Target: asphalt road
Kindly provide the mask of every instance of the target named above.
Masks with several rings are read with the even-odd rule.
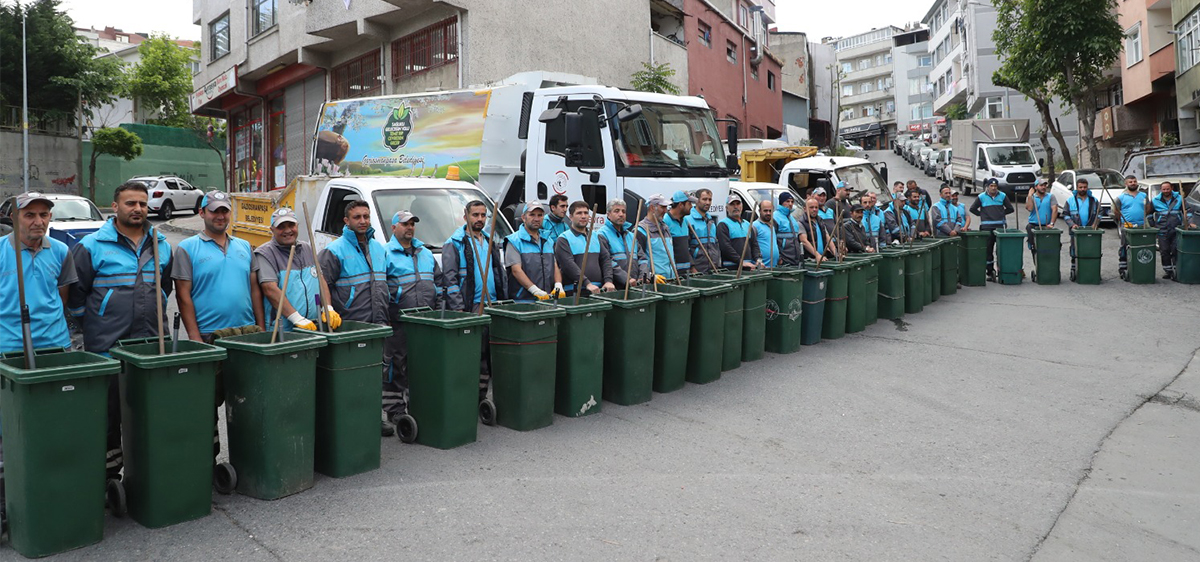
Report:
[[[1151,551],[1155,560],[1195,560],[1200,549],[1194,529],[1200,510],[1197,416],[1186,408],[1199,392],[1200,364],[1186,370],[1198,348],[1196,289],[1172,282],[1137,287],[1117,280],[1114,238],[1106,235],[1102,286],[999,286],[965,288],[898,322],[880,321],[861,333],[741,366],[710,385],[693,385],[638,406],[603,405],[602,413],[580,419],[555,418],[554,426],[528,433],[481,426],[477,443],[446,452],[385,438],[382,469],[342,480],[318,476],[313,490],[269,503],[240,496],[214,496],[214,512],[204,519],[154,531],[110,516],[104,542],[47,560],[356,560],[394,558],[429,560],[913,560],[1136,559]],[[896,161],[890,176],[907,180],[904,163]],[[16,557],[4,545],[0,558]]]

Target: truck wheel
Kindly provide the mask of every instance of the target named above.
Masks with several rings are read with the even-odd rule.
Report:
[[[159,210],[159,215],[162,220],[167,220],[171,218],[174,212],[173,203],[169,200],[165,200]]]
[[[202,196],[196,200],[195,206],[193,210],[194,215],[199,215],[199,214],[201,210],[201,204],[203,200]]]

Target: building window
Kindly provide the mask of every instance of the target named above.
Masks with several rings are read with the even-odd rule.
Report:
[[[932,110],[932,104],[928,102],[917,105],[913,106],[912,105],[910,118],[914,121],[927,119],[931,119],[933,115]]]
[[[990,119],[1003,118],[1004,116],[1004,109],[1003,98],[999,97],[991,97],[986,99],[985,116]]]
[[[727,60],[731,63],[736,64],[737,62],[737,45],[730,41],[727,41],[727,48],[726,52],[727,56]]]
[[[853,108],[846,108],[842,114],[842,118],[846,120],[851,120],[855,118],[855,113]]]
[[[758,68],[755,66],[751,66],[750,73],[753,80],[758,81],[759,79],[759,75]]]
[[[750,127],[751,138],[765,138],[763,134],[763,130],[759,127],[755,126]]]
[[[1125,51],[1126,57],[1126,66],[1129,67],[1143,60],[1141,26],[1141,22],[1139,22],[1126,31]]]
[[[767,86],[769,90],[774,91],[776,87],[776,79],[775,75],[772,71],[768,71],[767,76]]]
[[[871,59],[860,59],[858,62],[858,69],[861,70],[869,69],[871,66]]]
[[[455,62],[458,58],[457,45],[457,17],[452,17],[400,38],[392,43],[392,72],[393,80],[398,80],[435,68]]]
[[[379,50],[374,50],[334,68],[332,72],[332,83],[331,94],[333,100],[375,96],[381,94],[381,67]]]
[[[875,60],[875,66],[881,66],[884,64],[883,61],[883,56],[881,53],[880,55],[876,55]]]
[[[895,103],[892,99],[885,102],[885,112],[888,114],[895,114]]]
[[[270,101],[269,130],[270,143],[269,148],[270,167],[267,171],[270,180],[264,184],[272,188],[283,188],[287,186],[286,171],[286,161],[287,157],[285,128],[286,120],[284,97],[280,96]]]
[[[872,85],[871,81],[861,82],[859,88],[859,93],[862,94],[870,93],[872,90]]]
[[[892,58],[892,54],[887,52],[884,56],[884,64],[891,64],[893,60]]]
[[[842,96],[850,96],[854,95],[854,89],[853,85],[847,84],[842,86]]]
[[[875,106],[863,106],[863,113],[864,117],[876,116]]]
[[[1176,43],[1177,65],[1176,76],[1180,75],[1197,64],[1200,59],[1195,50],[1200,46],[1200,10],[1194,10],[1190,15],[1180,21],[1176,28]]]
[[[849,73],[853,71],[853,67],[852,63],[848,62],[843,62],[842,65],[842,72],[845,73]]]
[[[932,67],[932,57],[928,55],[918,57],[918,67]]]
[[[229,13],[227,12],[209,24],[210,48],[210,63],[230,53],[230,48]]]
[[[922,95],[928,91],[929,77],[927,76],[917,78],[909,78],[910,84],[909,95]]]
[[[705,46],[711,48],[711,26],[704,22],[698,20],[698,38],[700,43]]]
[[[749,30],[751,25],[750,7],[744,3],[738,2],[738,24],[744,29]]]
[[[277,0],[251,0],[252,36],[256,36],[276,25],[276,12]]]

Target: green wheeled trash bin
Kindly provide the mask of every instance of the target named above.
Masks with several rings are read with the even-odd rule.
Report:
[[[702,281],[712,281],[729,285],[731,289],[724,299],[724,320],[723,343],[721,361],[721,371],[728,371],[740,367],[742,351],[742,333],[744,326],[745,295],[748,282],[746,278],[736,278],[732,275],[716,274],[693,276],[691,279]]]
[[[1126,275],[1126,280],[1135,284],[1155,284],[1157,279],[1157,246],[1158,228],[1124,228],[1128,246],[1127,252],[1128,268]]]
[[[326,339],[327,345],[318,351],[316,377],[316,433],[314,469],[318,472],[337,479],[378,469],[381,461],[381,443],[378,430],[382,399],[380,388],[384,340],[393,333],[390,326],[345,320],[335,331],[317,332]]]
[[[866,326],[866,315],[867,311],[866,290],[868,275],[868,265],[864,260],[846,259],[840,264],[844,266],[846,281],[846,297],[844,301],[845,315],[843,335],[847,333],[855,333],[863,331]],[[834,270],[834,285],[837,285],[838,270]],[[836,339],[836,337],[829,337],[823,334],[826,339]],[[823,262],[822,267],[833,262]],[[830,300],[827,294],[827,302]]]
[[[832,273],[825,296],[824,316],[822,322],[821,337],[828,340],[839,339],[845,335],[847,326],[850,291],[850,271],[857,268],[861,273],[861,267],[849,262],[838,263],[831,261],[823,261],[819,267]],[[815,267],[815,262],[806,262],[805,267]],[[860,275],[859,280],[859,295],[862,291],[861,284],[863,280]]]
[[[744,304],[741,352],[741,362],[748,362],[756,361],[764,357],[765,345],[766,313],[767,285],[773,276],[767,271],[747,271],[743,270],[741,274],[744,279],[749,279],[744,294]]]
[[[1038,228],[1032,231],[1032,241],[1036,258],[1035,263],[1035,271],[1033,277],[1034,282],[1040,285],[1058,285],[1061,280],[1061,230],[1052,228]]]
[[[278,499],[309,489],[314,483],[316,387],[316,361],[319,348],[326,346],[326,339],[317,333],[298,330],[279,333],[276,342],[272,344],[270,331],[217,339],[215,344],[227,350],[228,356],[222,367],[230,463],[236,476],[216,474],[217,479],[236,480],[236,490],[241,494],[264,500]]]
[[[834,272],[830,270],[804,267],[804,283],[802,295],[802,330],[801,341],[802,345],[814,345],[821,341],[826,308],[826,299]]]
[[[1190,229],[1177,229],[1178,247],[1176,269],[1176,281],[1185,284],[1200,284],[1200,230]]]
[[[100,542],[104,534],[106,474],[106,436],[109,377],[120,372],[119,361],[90,353],[59,351],[36,355],[34,368],[28,368],[23,354],[9,354],[0,360],[0,425],[3,429],[6,511],[9,522],[9,542],[15,551],[28,558],[44,557]],[[211,456],[212,417],[209,413],[207,431]]]
[[[715,281],[707,281],[693,278],[685,281],[688,287],[700,292],[693,305],[688,351],[686,362],[686,380],[694,384],[705,384],[718,380],[722,371],[722,358],[727,340],[725,336],[726,324],[726,299],[731,297],[733,286],[727,283]]]
[[[923,249],[923,267],[925,271],[923,305],[927,306],[940,299],[942,275],[941,267],[942,239],[932,238],[926,238],[914,243],[914,247]]]
[[[941,278],[940,291],[942,296],[949,296],[957,293],[959,281],[959,264],[960,248],[962,241],[960,237],[950,237],[941,240]]]
[[[765,341],[765,351],[780,354],[796,353],[800,348],[802,328],[801,322],[804,269],[792,267],[780,267],[768,271],[773,275],[767,286]]]
[[[1079,284],[1096,285],[1101,284],[1101,267],[1103,230],[1098,228],[1076,228],[1073,232],[1075,246],[1076,266],[1072,271],[1072,280]]]
[[[912,314],[921,312],[924,308],[927,282],[926,260],[928,249],[923,247],[914,246],[907,248],[905,256],[905,314]]]
[[[553,421],[557,354],[558,324],[567,312],[551,305],[536,303],[495,303],[484,310],[492,317],[489,340],[492,365],[492,390],[497,425],[520,431],[530,431],[551,425]]]
[[[605,327],[603,399],[619,405],[634,405],[650,401],[653,393],[655,337],[658,294],[650,291],[644,293],[631,291],[627,298],[623,292],[600,293],[597,298],[610,302],[613,307],[606,318]]]
[[[1023,264],[1025,248],[1025,231],[1018,229],[999,229],[994,231],[997,238],[996,245],[996,265],[999,282],[1006,285],[1012,285],[1021,284],[1023,277]]]
[[[963,286],[974,287],[986,286],[986,277],[987,245],[992,231],[969,230],[961,232],[960,237],[962,241],[959,267],[960,281]]]
[[[867,273],[865,289],[866,308],[865,313],[867,326],[874,324],[879,319],[879,299],[878,301],[880,266],[883,260],[881,256],[877,253],[870,254],[860,254],[859,258],[865,261],[864,267]]]
[[[883,319],[892,320],[901,318],[905,313],[905,294],[906,272],[905,260],[910,251],[898,246],[881,248],[879,255],[881,259],[878,268],[879,275],[878,306],[878,316]]]
[[[682,388],[686,382],[686,363],[678,358],[688,355],[693,305],[700,293],[699,290],[670,284],[658,284],[654,289],[660,298],[657,303],[654,352],[653,391],[661,393],[668,393]],[[641,294],[640,290],[636,291],[631,289],[630,294]]]
[[[479,419],[479,389],[481,336],[493,320],[490,316],[464,312],[418,308],[403,310],[399,320],[404,326],[408,346],[409,412],[416,424],[416,443],[444,450],[476,442]]]
[[[149,528],[159,528],[207,516],[211,512],[213,480],[213,435],[216,419],[215,397],[217,389],[218,364],[228,356],[224,348],[193,341],[165,342],[168,354],[160,355],[156,338],[120,342],[109,352],[123,363],[120,384],[124,473],[122,480],[127,496],[128,512],[135,521]]]
[[[579,417],[601,412],[604,364],[604,334],[605,318],[612,305],[608,302],[593,298],[581,297],[576,305],[573,298],[565,298],[549,301],[567,314],[559,321],[558,332],[556,378],[554,386],[554,412],[565,417]]]

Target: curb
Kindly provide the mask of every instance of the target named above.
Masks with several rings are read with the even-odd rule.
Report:
[[[160,224],[156,227],[165,231],[188,235],[195,235],[200,233],[200,231],[196,229],[179,226],[171,223],[178,219],[171,219]]]

